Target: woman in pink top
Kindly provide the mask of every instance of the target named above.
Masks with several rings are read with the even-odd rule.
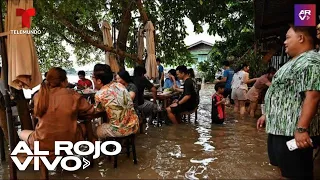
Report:
[[[257,107],[258,101],[261,96],[261,93],[265,90],[271,85],[271,81],[273,77],[276,72],[276,69],[272,67],[270,67],[267,71],[267,73],[258,78],[253,87],[248,91],[247,96],[247,97],[250,101],[250,105],[249,110],[251,118],[252,117],[254,117]]]

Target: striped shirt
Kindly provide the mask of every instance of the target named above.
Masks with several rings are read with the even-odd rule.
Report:
[[[275,75],[271,85],[266,94],[265,99],[266,125],[266,132],[274,135],[293,136],[298,122],[299,121],[302,108],[303,101],[305,97],[305,92],[311,90],[316,91],[320,91],[320,54],[312,51],[309,51],[304,53],[282,66]],[[314,116],[310,125],[310,136],[316,136],[320,135],[320,112],[318,106],[318,113]]]

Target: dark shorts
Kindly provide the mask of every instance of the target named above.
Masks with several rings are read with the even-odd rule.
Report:
[[[298,149],[293,151],[289,151],[288,146],[287,148],[286,142],[294,138],[294,137],[283,136],[279,136],[270,134],[268,134],[268,152],[270,163],[271,164],[280,168],[283,177],[291,179],[313,179],[313,148],[303,149]]]
[[[231,94],[232,90],[230,89],[226,89],[225,87],[223,95],[225,99],[228,95],[231,99]]]
[[[224,93],[223,94],[224,98],[227,98],[229,95],[230,103],[233,104],[234,104],[233,98],[232,100],[231,97],[232,89],[224,89]]]
[[[183,112],[190,111],[192,111],[194,108],[190,106],[186,105],[179,105],[175,107],[171,107],[171,110],[173,114],[177,115]]]
[[[212,119],[212,124],[223,124],[224,123],[224,119]]]

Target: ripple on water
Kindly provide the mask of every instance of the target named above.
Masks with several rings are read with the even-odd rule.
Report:
[[[192,166],[185,174],[185,178],[190,179],[199,179],[199,178],[195,176],[199,175],[203,175],[203,174],[207,169],[207,167],[205,166]]]
[[[208,158],[206,159],[199,160],[191,159],[190,161],[191,163],[202,164],[205,166],[206,166],[210,163],[218,159],[219,158]]]
[[[173,147],[176,147],[172,150],[174,151],[172,152],[167,153],[172,157],[178,158],[185,157],[187,156],[184,154],[182,154],[180,145],[176,145]]]
[[[210,144],[210,143],[214,143],[212,141],[208,141],[212,138],[211,133],[211,129],[203,127],[204,126],[199,125],[198,129],[197,127],[196,129],[199,134],[200,137],[197,139],[199,140],[194,143],[195,144],[200,145],[204,147],[200,150],[202,150],[206,152],[210,152],[214,151],[215,147]]]

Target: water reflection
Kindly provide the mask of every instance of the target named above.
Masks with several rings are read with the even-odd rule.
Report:
[[[228,108],[228,116],[224,125],[212,125],[210,117],[211,103],[211,97],[213,90],[213,86],[207,86],[201,92],[201,100],[198,112],[198,120],[196,125],[192,119],[191,124],[183,124],[176,126],[168,126],[156,127],[147,124],[145,130],[145,134],[138,135],[136,144],[138,164],[134,165],[132,161],[132,155],[129,159],[126,155],[118,155],[118,169],[113,169],[113,161],[109,161],[105,156],[95,160],[95,167],[73,172],[55,172],[51,174],[50,179],[153,179],[201,179],[205,178],[214,179],[278,179],[279,175],[268,162],[266,147],[266,135],[264,131],[256,131],[255,126],[255,120],[247,118],[243,119],[232,115],[232,109]],[[18,177],[25,179],[36,179],[40,176],[38,172],[34,173],[30,167],[26,172],[19,172]],[[8,179],[8,164],[3,162],[0,166],[0,179]]]

